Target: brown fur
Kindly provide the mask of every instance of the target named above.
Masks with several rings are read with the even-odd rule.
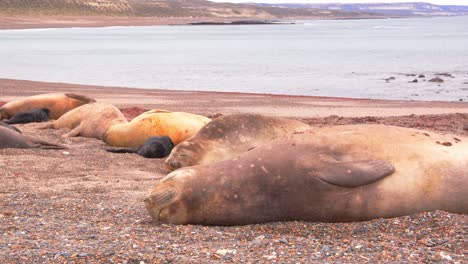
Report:
[[[237,225],[276,221],[297,220],[331,222],[358,221],[387,217],[396,217],[426,211],[443,210],[456,213],[468,213],[468,138],[464,137],[457,143],[453,136],[444,136],[420,130],[380,125],[355,125],[312,129],[300,134],[292,134],[243,154],[236,158],[211,164],[180,169],[171,173],[157,185],[144,201],[153,219],[178,224]],[[452,142],[451,147],[436,142]]]
[[[166,161],[166,165],[171,169],[177,169],[182,167],[207,164],[218,161],[229,159],[267,143],[274,139],[290,133],[304,131],[310,127],[308,125],[298,121],[277,117],[273,117],[256,114],[234,114],[216,118],[209,124],[203,127],[197,134],[175,147]]]
[[[140,114],[130,122],[125,124],[119,124],[111,126],[108,131],[103,137],[103,140],[108,144],[115,147],[129,147],[133,148],[140,147],[148,138],[156,136],[168,136],[175,145],[192,136],[202,127],[210,121],[209,118],[199,115],[182,112],[171,112],[163,110],[153,110]]]
[[[50,110],[50,119],[57,119],[64,114],[69,111],[77,107],[87,103],[94,102],[96,100],[80,95],[72,94],[52,93],[47,94],[41,94],[33,96],[23,98],[15,101],[9,102],[4,105],[0,108],[0,120],[11,118],[14,114],[42,108],[46,108]]]
[[[107,132],[110,126],[114,125],[127,123],[127,120],[120,110],[113,105],[106,103],[95,102],[97,103],[87,104],[74,109],[65,114],[57,120],[56,120],[42,128],[52,128],[57,129],[66,128],[73,129],[68,133],[63,135],[63,137],[71,137],[80,136],[101,139],[103,135]]]

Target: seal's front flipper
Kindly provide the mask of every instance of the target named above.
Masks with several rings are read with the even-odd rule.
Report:
[[[0,126],[5,127],[9,129],[13,130],[21,134],[22,133],[19,129],[14,126],[12,126],[8,124],[1,121],[0,122]]]
[[[127,148],[107,148],[106,151],[113,153],[135,153],[136,151],[135,149]]]
[[[355,187],[372,183],[394,173],[395,169],[391,163],[383,160],[361,160],[357,161],[323,161],[319,169],[316,169],[315,173],[319,178],[327,183],[343,187]]]

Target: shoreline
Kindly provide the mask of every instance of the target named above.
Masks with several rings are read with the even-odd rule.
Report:
[[[11,16],[0,16],[0,30],[40,29],[69,28],[83,28],[104,27],[127,26],[197,26],[190,23],[210,22],[214,23],[229,22],[233,22],[243,20],[261,21],[266,20],[287,21],[302,20],[351,20],[401,18],[413,18],[411,17],[363,16],[351,17],[299,17],[277,18],[260,18],[238,17],[214,18],[210,17],[188,18],[183,17],[179,18],[171,17],[164,18],[158,17],[147,17],[103,16],[21,16],[23,15]]]
[[[100,101],[111,103],[121,108],[138,106],[147,109],[158,108],[173,111],[185,111],[208,115],[215,113],[235,113],[256,112],[261,114],[290,117],[310,118],[334,116],[347,117],[361,117],[372,116],[376,117],[420,115],[435,115],[455,113],[468,114],[468,102],[420,101],[384,100],[353,98],[325,97],[251,93],[233,92],[222,92],[134,88],[72,84],[6,79],[0,78],[0,101],[4,102],[39,93],[62,92],[69,92],[82,93],[95,98]]]

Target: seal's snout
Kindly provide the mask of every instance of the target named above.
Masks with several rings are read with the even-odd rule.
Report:
[[[182,167],[181,163],[177,161],[168,161],[166,162],[166,166],[167,166],[169,170],[175,170]]]

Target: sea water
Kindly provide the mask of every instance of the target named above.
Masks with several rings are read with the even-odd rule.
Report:
[[[96,85],[168,89],[246,92],[298,95],[417,100],[468,101],[468,17],[447,17],[443,18],[430,18],[296,21],[295,25],[161,26],[87,28],[0,30],[0,78],[8,78]],[[445,83],[434,83],[427,81],[439,73],[450,73],[453,77],[441,76]],[[395,80],[384,81],[393,76]],[[419,74],[426,75],[418,79]]]

